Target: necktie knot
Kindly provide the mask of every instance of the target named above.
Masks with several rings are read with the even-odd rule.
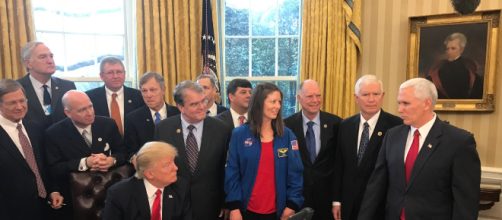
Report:
[[[241,115],[238,117],[239,123],[241,125],[243,125],[244,124],[246,119],[245,116]]]
[[[188,127],[187,127],[190,132],[194,131],[192,130],[195,129],[195,126],[190,124]]]
[[[116,99],[118,95],[116,94],[118,93],[113,93],[112,96],[113,99]]]
[[[161,121],[161,117],[159,112],[155,112],[155,116],[154,123],[157,124]]]
[[[368,122],[366,122],[363,124],[365,129],[368,128],[369,128],[369,126]]]
[[[21,123],[18,123],[16,127],[18,131],[22,131],[22,127],[23,127]]]
[[[43,87],[42,85],[44,91],[43,92],[43,104],[46,105],[51,105],[51,96],[48,90],[48,86],[44,84]]]
[[[315,123],[316,122],[311,121],[307,122],[307,124],[308,128],[312,128]]]
[[[414,139],[415,137],[418,138],[420,137],[420,133],[418,129],[416,129],[414,133]]]
[[[155,193],[156,196],[160,196],[162,193],[163,192],[159,189],[157,189],[157,191]]]

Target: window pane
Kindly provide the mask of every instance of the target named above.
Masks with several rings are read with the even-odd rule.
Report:
[[[248,2],[240,0],[226,0],[225,3],[225,34],[229,36],[244,36],[249,34],[249,25],[248,16],[249,18]]]
[[[64,35],[61,33],[43,33],[37,32],[37,40],[40,41],[44,42],[50,49],[54,56],[54,61],[56,65],[56,70],[55,74],[56,76],[60,75],[65,71],[66,55],[64,44],[60,43],[65,41],[64,40]]]
[[[96,54],[98,62],[103,58],[106,56],[114,56],[120,58],[123,62],[124,60],[125,49],[124,44],[125,46],[124,38],[123,36],[100,36],[96,38]]]
[[[278,38],[279,44],[278,62],[279,70],[278,69],[279,76],[294,76],[298,75],[299,48],[298,42],[298,38]]]
[[[251,6],[251,12],[252,24],[252,36],[275,36],[276,18],[277,11],[276,8],[276,1],[264,0],[253,0]]]
[[[259,38],[261,39],[252,39],[252,72],[253,76],[275,76],[275,71],[274,67],[275,63],[275,39],[271,38],[263,38],[265,39]]]
[[[295,113],[296,109],[296,81],[279,81],[276,83],[281,90],[283,94],[283,99],[282,114],[283,118],[285,118]]]
[[[90,35],[72,34],[66,34],[66,43],[67,45],[66,50],[68,51],[66,59],[66,69],[68,73],[66,76],[71,77],[99,77],[98,73],[96,63],[95,55],[93,50],[88,50],[88,48],[95,48],[94,36]]]
[[[279,34],[282,35],[299,35],[300,17],[299,11],[300,5],[300,0],[284,0],[279,8],[280,8],[279,17]]]
[[[60,32],[64,30],[64,18],[61,12],[61,5],[64,4],[63,2],[58,0],[50,1],[40,1],[34,0],[36,1],[32,1],[33,7],[33,18],[44,18],[42,19],[34,19],[34,23],[37,30],[51,31],[55,31]]]
[[[248,76],[249,70],[249,53],[248,51],[249,47],[247,38],[243,39],[227,38],[225,41],[225,60],[226,76]]]

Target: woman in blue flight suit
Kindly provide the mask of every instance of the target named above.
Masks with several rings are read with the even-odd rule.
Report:
[[[230,212],[230,220],[279,219],[285,219],[293,214],[301,208],[303,204],[302,188],[303,184],[303,167],[298,149],[298,144],[294,133],[284,126],[281,115],[282,93],[277,86],[271,83],[260,83],[254,90],[250,103],[248,115],[249,119],[247,124],[234,129],[231,139],[225,172],[225,182],[226,202]]]

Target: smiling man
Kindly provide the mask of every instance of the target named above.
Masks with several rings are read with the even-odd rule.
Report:
[[[140,148],[145,143],[153,140],[155,125],[159,123],[160,121],[169,117],[180,113],[178,109],[166,103],[164,99],[166,89],[164,79],[159,73],[149,72],[143,75],[139,81],[139,85],[143,99],[146,105],[135,110],[127,115],[127,119],[125,127],[125,134],[124,138],[128,151],[129,157],[132,157]]]
[[[338,128],[341,121],[340,117],[320,110],[322,105],[322,93],[317,82],[313,80],[306,80],[300,84],[297,96],[297,100],[301,106],[301,111],[285,119],[285,123],[295,134],[298,139],[304,170],[303,174],[304,182],[304,186],[303,193],[306,207],[311,207],[315,210],[313,219],[332,219],[331,208],[331,195],[333,174],[334,162],[334,157]]]
[[[227,96],[230,103],[230,110],[219,114],[216,117],[224,122],[231,127],[234,128],[238,127],[247,122],[249,102],[251,97],[252,89],[252,85],[248,80],[244,79],[235,79],[230,81],[227,87]]]

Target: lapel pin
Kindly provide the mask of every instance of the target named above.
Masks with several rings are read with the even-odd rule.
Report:
[[[173,198],[173,197],[170,193],[168,196],[169,198]]]
[[[149,122],[151,120],[147,118],[146,121]]]
[[[59,88],[60,87],[56,86],[55,89],[58,90]]]
[[[178,134],[182,131],[179,129],[180,128],[176,129],[176,133],[178,133]]]
[[[429,144],[426,146],[430,149],[433,147],[431,146],[433,145]]]
[[[131,101],[129,98],[128,103],[132,103],[132,99]]]
[[[110,147],[108,143],[106,143],[104,149],[104,151],[106,151],[110,150]]]
[[[384,133],[380,131],[376,134],[379,136],[382,136],[383,134]]]
[[[100,143],[102,140],[102,138],[100,137],[97,139]]]
[[[324,124],[323,127],[326,128],[327,128],[327,124]]]

